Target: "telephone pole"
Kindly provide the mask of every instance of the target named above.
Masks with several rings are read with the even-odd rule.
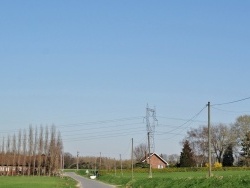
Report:
[[[122,166],[122,162],[121,153],[120,156],[120,162],[121,174],[123,176]]]
[[[77,172],[79,168],[79,151],[77,151]]]
[[[210,103],[209,101],[207,105],[208,107],[208,151],[209,165],[209,172],[208,176],[211,177],[211,170],[212,172],[211,168],[212,164],[211,163],[211,133],[210,118]]]
[[[131,161],[132,175],[132,181],[133,179],[133,151],[134,153],[133,148],[133,137],[132,140],[132,148],[131,157]]]

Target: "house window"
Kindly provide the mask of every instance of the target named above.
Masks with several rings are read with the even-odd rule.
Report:
[[[161,164],[159,164],[158,167],[158,169],[163,169],[163,165]]]

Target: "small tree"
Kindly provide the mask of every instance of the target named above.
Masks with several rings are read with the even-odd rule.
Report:
[[[182,167],[191,167],[195,166],[194,153],[193,155],[192,149],[191,149],[188,141],[186,140],[184,143],[182,151],[180,157],[180,161],[179,166]]]
[[[242,152],[241,154],[243,158],[243,164],[247,166],[249,166],[250,164],[250,132],[247,132],[244,139],[243,139],[241,144],[242,146]]]
[[[223,164],[222,162],[223,166],[227,167],[225,166],[233,166],[234,159],[233,154],[233,149],[231,143],[227,148],[223,156]]]
[[[139,161],[144,157],[145,157],[147,150],[148,149],[146,144],[142,143],[140,144],[139,145],[135,147],[133,152],[136,160],[137,162],[141,162]]]

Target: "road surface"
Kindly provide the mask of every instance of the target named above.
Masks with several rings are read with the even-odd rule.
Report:
[[[80,188],[115,188],[115,186],[110,185],[100,182],[96,180],[92,180],[78,175],[73,172],[67,172],[63,173],[67,176],[68,176],[74,179],[80,183]]]

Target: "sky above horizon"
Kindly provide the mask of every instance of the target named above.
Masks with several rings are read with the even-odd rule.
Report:
[[[61,133],[64,143],[64,150],[75,155],[78,150],[82,156],[101,154],[110,157],[118,157],[120,153],[125,158],[129,158],[131,150],[131,139],[133,138],[136,145],[146,142],[147,138],[145,117],[147,103],[150,108],[155,108],[158,121],[155,134],[155,152],[166,154],[180,154],[182,146],[180,144],[189,129],[207,124],[207,111],[206,107],[192,122],[187,121],[198,113],[209,101],[213,104],[219,104],[249,97],[250,42],[249,1],[200,1],[196,0],[188,1],[116,1],[112,0],[102,1],[0,1],[0,8],[0,115],[0,136],[11,135],[20,129],[27,129],[30,124],[37,126],[54,124]],[[233,123],[238,116],[250,113],[249,107],[250,99],[239,102],[215,107],[211,109],[211,123]]]

